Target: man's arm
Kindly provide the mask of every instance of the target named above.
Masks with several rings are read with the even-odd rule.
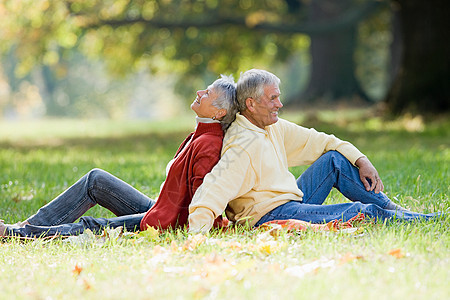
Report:
[[[322,155],[326,152],[333,150],[336,150],[346,157],[351,163],[355,165],[356,160],[364,156],[355,146],[348,142],[341,140],[333,135],[326,134],[322,132],[318,132],[312,128],[306,128],[290,122],[280,120],[280,125],[283,131],[283,137],[289,166],[308,165],[313,163]]]
[[[360,178],[367,191],[372,191],[378,193],[384,190],[384,186],[379,176],[377,171],[368,158],[361,153],[355,146],[348,142],[340,140],[332,135],[328,135],[311,129],[307,129],[289,122],[284,122],[285,133],[286,149],[290,165],[301,164],[309,164],[313,162],[325,152],[332,150],[336,150],[342,154],[353,164],[359,168]]]
[[[356,160],[355,164],[359,169],[360,178],[365,187],[367,191],[373,191],[376,193],[382,192],[384,190],[384,186],[375,167],[372,164],[367,157],[363,156]]]

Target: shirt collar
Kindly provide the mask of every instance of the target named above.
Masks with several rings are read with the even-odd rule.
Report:
[[[199,123],[219,123],[221,122],[217,120],[213,120],[212,118],[204,118],[196,116],[196,121],[198,126]]]
[[[239,113],[237,113],[235,122],[241,126],[247,129],[264,134],[268,134],[267,130],[271,125],[265,127],[265,129],[263,129],[257,126],[252,123],[244,116]]]

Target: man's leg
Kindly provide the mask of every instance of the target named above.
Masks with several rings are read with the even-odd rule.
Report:
[[[367,217],[377,220],[396,220],[411,221],[419,219],[424,219],[424,220],[439,216],[439,214],[424,214],[402,211],[396,211],[384,209],[374,204],[365,204],[358,202],[327,205],[307,204],[296,201],[290,201],[274,209],[265,215],[256,223],[256,227],[268,221],[294,219],[315,223],[326,223],[335,220],[341,219],[345,222],[362,212]]]
[[[79,223],[70,223],[53,226],[46,226],[26,225],[22,227],[6,227],[5,235],[8,236],[33,237],[43,237],[59,235],[64,236],[68,236],[81,234],[87,229],[88,229],[97,234],[101,233],[105,227],[114,228],[121,226],[125,229],[130,232],[136,231],[140,229],[140,223],[145,213],[141,213],[139,214],[128,215],[107,219],[103,218],[81,217]]]
[[[148,211],[155,202],[140,192],[130,185],[105,171],[98,169],[93,169],[73,185],[45,206],[39,209],[37,213],[26,220],[30,225],[43,226],[51,226],[64,224],[73,222],[83,215],[86,211],[95,205],[98,204],[108,209],[118,216],[138,214]]]
[[[324,154],[305,171],[297,180],[297,184],[304,194],[303,203],[310,204],[317,204],[319,205],[323,203],[333,187],[337,189],[347,198],[352,201],[358,201],[367,204],[375,204],[381,208],[385,208],[392,202],[383,192],[377,193],[372,191],[368,192],[361,181],[359,175],[359,170],[348,161],[343,155],[336,151],[330,151]]]

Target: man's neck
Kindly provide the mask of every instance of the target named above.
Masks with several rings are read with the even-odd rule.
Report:
[[[241,111],[241,115],[245,117],[248,120],[254,125],[262,129],[265,129],[265,127],[259,124],[253,117],[251,113],[251,112],[248,111],[248,109],[246,110],[242,112]]]

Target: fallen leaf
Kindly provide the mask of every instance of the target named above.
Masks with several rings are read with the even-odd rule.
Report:
[[[184,244],[183,246],[183,250],[190,250],[190,251],[194,250],[201,244],[206,241],[206,236],[202,234],[195,234],[197,235],[189,236],[188,238]]]
[[[161,254],[164,250],[164,248],[162,247],[163,246],[157,245],[153,248],[153,254],[156,255]]]
[[[265,231],[267,231],[270,235],[275,237],[280,235],[281,229],[282,231],[282,226],[278,224],[272,223],[274,224],[269,223],[265,223],[258,227],[258,229]]]
[[[84,269],[77,264],[73,267],[75,268],[71,271],[77,276],[80,275],[80,274],[82,271]]]
[[[398,249],[393,249],[388,252],[388,254],[398,259],[405,257],[405,254],[401,248],[396,248]]]
[[[270,255],[278,251],[282,248],[283,245],[282,244],[275,241],[269,241],[265,242],[259,242],[257,245],[257,250],[263,254],[268,255]]]
[[[114,228],[107,227],[104,229],[101,237],[105,238],[103,239],[116,240],[118,239],[122,236],[123,232],[123,227],[121,226]]]
[[[147,229],[139,233],[139,236],[142,237],[147,240],[152,241],[159,241],[160,239],[159,234],[160,234],[158,229],[154,228],[156,227],[147,226]]]
[[[90,229],[86,229],[82,234],[75,236],[71,236],[67,237],[64,241],[66,243],[72,244],[80,246],[86,246],[90,243],[92,243],[98,240],[94,234]]]
[[[194,299],[202,299],[206,298],[207,295],[210,294],[211,291],[209,287],[202,286],[200,287],[199,287],[194,291],[193,296]]]
[[[172,252],[175,252],[179,250],[178,244],[177,244],[175,240],[172,240],[171,245],[170,243],[170,248]]]
[[[85,290],[89,290],[92,289],[92,285],[85,279],[83,279],[83,286]]]
[[[233,250],[241,250],[242,248],[242,244],[240,242],[234,241],[230,241],[225,244],[226,246],[226,248]]]
[[[355,255],[350,252],[349,252],[344,255],[344,256],[339,259],[340,264],[344,264],[354,260],[361,259],[365,258],[364,257],[360,255]]]
[[[215,252],[205,256],[205,261],[206,263],[217,264],[221,264],[225,262],[225,258],[224,258],[216,253]]]

